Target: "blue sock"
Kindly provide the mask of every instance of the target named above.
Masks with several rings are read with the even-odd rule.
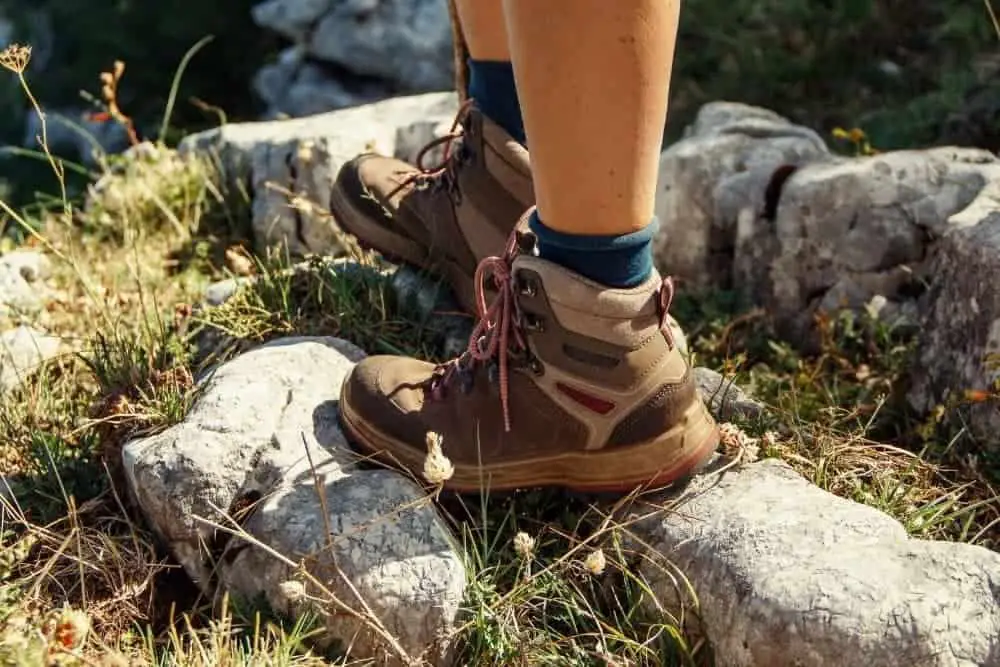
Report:
[[[468,93],[480,111],[510,134],[518,143],[525,144],[526,138],[511,61],[490,61],[468,59],[469,70]]]
[[[647,280],[653,270],[652,243],[659,222],[654,218],[651,223],[641,230],[623,235],[596,236],[568,234],[547,228],[534,211],[529,221],[530,228],[537,238],[539,257],[553,262],[608,287],[625,288],[635,287]]]

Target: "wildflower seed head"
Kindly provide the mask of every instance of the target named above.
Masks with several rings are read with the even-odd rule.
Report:
[[[31,47],[26,45],[10,44],[0,53],[0,65],[6,69],[17,74],[22,74],[26,69],[30,61],[31,53]]]
[[[58,611],[57,615],[46,623],[46,632],[59,647],[68,650],[77,649],[84,644],[90,630],[90,619],[85,612],[66,607]]]
[[[519,557],[526,560],[532,557],[535,549],[536,543],[534,538],[524,532],[518,532],[513,539],[513,545],[515,551]]]
[[[424,462],[423,475],[428,482],[434,485],[441,485],[453,476],[454,470],[452,463],[442,452],[442,438],[438,433],[428,432],[426,438],[426,443],[428,452]]]
[[[278,587],[281,594],[290,604],[298,604],[307,598],[305,586],[302,582],[294,580],[288,580],[280,583]]]
[[[606,559],[602,549],[598,548],[590,553],[584,560],[583,565],[585,570],[592,575],[596,576],[602,574],[606,568]]]
[[[750,436],[737,425],[730,423],[723,423],[719,427],[721,437],[720,442],[724,455],[730,458],[737,458],[743,462],[753,462],[759,458],[759,445],[758,440]]]

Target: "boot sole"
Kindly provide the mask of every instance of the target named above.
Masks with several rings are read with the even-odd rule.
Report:
[[[445,489],[461,493],[475,493],[485,490],[499,492],[542,487],[561,487],[577,493],[628,493],[642,487],[662,487],[689,477],[709,463],[720,442],[719,429],[703,403],[697,400],[690,405],[679,424],[656,439],[641,444],[596,451],[578,451],[520,461],[477,466],[454,463],[454,475],[442,485]],[[349,442],[359,453],[418,475],[427,454],[390,436],[352,410],[348,383],[345,378],[340,404],[340,421]]]
[[[426,248],[409,237],[392,232],[376,222],[371,221],[365,213],[353,205],[349,196],[342,188],[340,182],[335,182],[331,190],[330,207],[336,222],[346,231],[356,237],[363,249],[376,251],[389,261],[398,264],[405,263],[444,277],[449,284],[462,308],[468,313],[475,313],[474,278],[455,263],[445,258],[434,260]]]

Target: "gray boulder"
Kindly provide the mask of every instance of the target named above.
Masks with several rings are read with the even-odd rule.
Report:
[[[694,287],[726,286],[732,281],[732,261],[738,225],[744,218],[757,216],[764,207],[765,192],[775,170],[785,164],[799,164],[831,157],[822,139],[813,131],[797,125],[768,110],[737,103],[718,102],[705,105],[683,139],[666,149],[660,159],[656,211],[661,226],[654,244],[654,254],[661,270],[679,277]]]
[[[994,667],[1000,664],[1000,555],[978,546],[910,539],[901,524],[875,509],[831,495],[808,482],[783,462],[769,460],[698,478],[665,512],[636,529],[652,550],[641,569],[661,601],[685,608],[690,631],[709,638],[719,667]],[[680,582],[681,574],[690,582],[694,597]]]
[[[446,0],[265,0],[251,9],[255,23],[289,38],[294,44],[258,74],[254,88],[271,107],[270,115],[285,113],[295,116],[325,111],[384,98],[392,94],[451,90],[454,85],[452,38]]]
[[[661,269],[678,276],[693,288],[731,288],[768,309],[790,341],[806,347],[810,342],[815,313],[846,308],[859,313],[867,310],[889,324],[915,327],[920,316],[916,302],[933,244],[955,224],[953,218],[973,215],[965,210],[1000,172],[1000,159],[986,151],[949,147],[888,153],[854,158],[832,156],[814,131],[795,125],[768,110],[731,103],[714,103],[704,106],[682,140],[666,149],[662,155],[656,207],[662,226],[656,241],[656,257]]]
[[[46,361],[58,355],[62,347],[62,341],[58,338],[23,325],[0,334],[0,394],[16,387],[28,376],[34,372]]]
[[[883,297],[898,311],[913,301],[913,295],[919,292],[927,258],[933,245],[954,225],[953,217],[972,205],[986,184],[1000,174],[1000,161],[988,152],[969,149],[940,148],[921,151],[900,151],[864,158],[846,159],[806,165],[789,177],[782,188],[774,219],[747,218],[736,239],[734,263],[734,283],[764,303],[780,321],[787,325],[795,339],[810,328],[815,311],[832,312],[842,308],[861,311],[876,297]]]
[[[51,263],[43,253],[27,250],[19,250],[0,255],[0,315],[36,312],[43,307],[45,299],[44,281],[51,273]]]
[[[365,354],[349,343],[334,338],[290,338],[260,346],[223,365],[199,382],[200,395],[185,420],[157,435],[129,442],[124,448],[123,461],[130,492],[152,526],[200,588],[210,594],[226,589],[238,598],[252,600],[262,596],[275,609],[295,617],[307,611],[317,613],[325,625],[321,643],[349,647],[352,659],[374,658],[394,665],[421,656],[433,664],[445,664],[449,638],[464,593],[465,569],[454,542],[427,495],[414,481],[384,469],[362,469],[338,426],[338,401],[343,378]]]
[[[249,193],[254,237],[260,251],[272,247],[284,247],[294,256],[339,254],[343,252],[343,236],[329,213],[329,199],[332,184],[341,166],[361,153],[370,150],[412,161],[425,144],[442,133],[457,111],[457,96],[452,93],[436,93],[392,99],[368,105],[291,120],[231,124],[185,138],[181,145],[181,152],[196,151],[217,156],[227,179]]]
[[[927,413],[940,404],[952,408],[963,406],[961,422],[984,447],[993,451],[1000,451],[1000,407],[996,396],[1000,378],[1000,263],[1000,212],[995,208],[996,194],[1000,194],[1000,187],[995,180],[974,207],[970,207],[969,215],[953,219],[954,227],[935,245],[927,273],[928,289],[919,302],[923,317],[914,360],[910,368],[909,403],[917,410]],[[966,392],[970,390],[987,398],[966,404]]]

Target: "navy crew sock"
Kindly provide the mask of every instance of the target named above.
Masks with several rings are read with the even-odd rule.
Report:
[[[542,258],[553,262],[608,287],[629,288],[642,284],[653,272],[652,243],[658,224],[656,218],[642,230],[626,234],[601,236],[568,234],[551,229],[544,225],[536,212],[532,213],[529,223],[530,228],[537,238],[538,255]]]
[[[479,110],[523,145],[526,141],[524,126],[511,62],[507,61],[493,61],[468,59],[469,71],[468,94],[474,101]]]

